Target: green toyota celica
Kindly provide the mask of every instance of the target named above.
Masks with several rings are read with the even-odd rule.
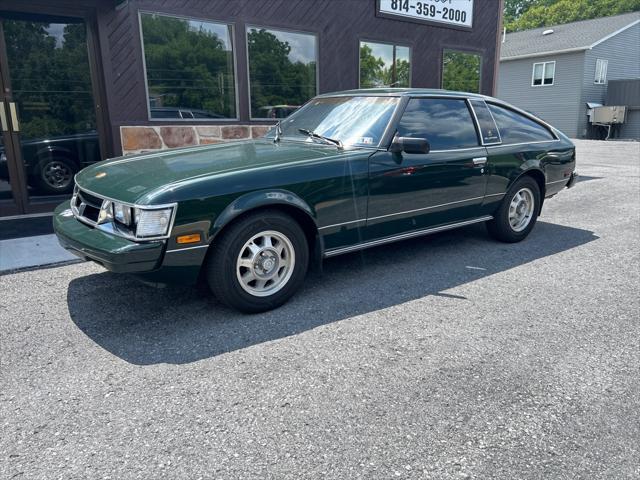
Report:
[[[282,305],[302,284],[310,262],[383,244],[484,221],[494,238],[508,243],[523,240],[534,227],[544,200],[575,183],[575,147],[565,135],[532,115],[496,99],[473,94],[421,89],[374,89],[319,95],[273,128],[264,138],[250,141],[179,149],[112,159],[95,164],[77,173],[73,198],[57,207],[53,225],[62,245],[82,258],[93,260],[111,271],[134,274],[145,281],[158,284],[207,282],[214,294],[224,303],[246,312],[264,311]]]

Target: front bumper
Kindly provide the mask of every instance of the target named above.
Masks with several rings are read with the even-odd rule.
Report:
[[[566,188],[572,188],[575,184],[579,176],[578,172],[573,171],[568,182],[566,185]]]
[[[121,273],[139,273],[152,272],[160,267],[164,255],[165,241],[155,241],[140,243],[110,234],[89,226],[77,220],[73,215],[68,201],[56,207],[53,218],[53,227],[61,245],[75,255],[81,258],[94,261],[111,271]]]

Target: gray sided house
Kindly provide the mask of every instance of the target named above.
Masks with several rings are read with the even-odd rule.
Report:
[[[627,121],[617,129],[616,136],[620,138],[640,140],[640,105],[635,97],[635,90],[640,87],[640,11],[627,14],[529,30],[507,34],[502,43],[497,93],[498,97],[535,114],[562,130],[567,135],[574,138],[598,138],[603,133],[590,124],[587,112],[587,102],[608,105],[607,96],[611,100],[615,98],[616,104],[627,106]]]

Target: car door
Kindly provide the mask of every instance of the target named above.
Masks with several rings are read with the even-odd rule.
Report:
[[[468,102],[463,98],[449,97],[441,98],[410,98],[397,126],[397,137],[427,138],[431,148],[428,153],[394,153],[390,151],[379,151],[370,156],[369,171],[369,195],[367,219],[367,236],[371,239],[473,219],[479,215],[487,183],[487,153],[485,147],[480,145],[477,131]]]

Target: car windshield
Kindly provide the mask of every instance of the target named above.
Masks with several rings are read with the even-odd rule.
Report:
[[[289,117],[281,121],[281,138],[299,141],[314,142],[319,140],[311,138],[309,132],[341,142],[345,146],[377,147],[399,100],[397,97],[349,96],[319,98],[313,99]],[[274,138],[276,129],[272,129],[265,137]]]

